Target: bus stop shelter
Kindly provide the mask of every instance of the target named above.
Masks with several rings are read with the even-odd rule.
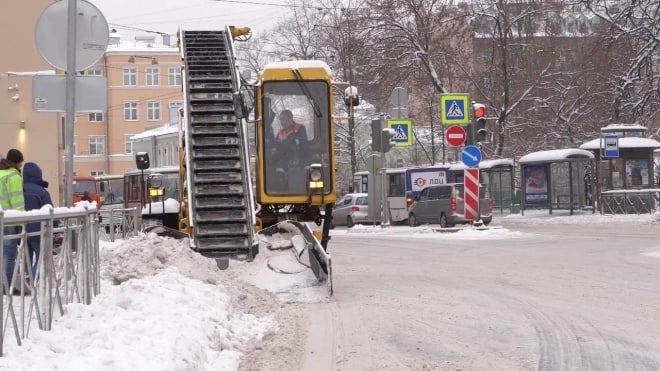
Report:
[[[583,143],[580,148],[592,152],[596,159],[596,177],[595,192],[599,211],[604,214],[635,214],[652,213],[656,210],[660,196],[660,190],[656,181],[655,172],[656,163],[655,152],[660,146],[660,142],[651,138],[624,136],[618,138],[616,156],[607,156],[604,148],[603,137]]]
[[[519,159],[521,179],[521,211],[524,216],[524,209],[541,209],[548,208],[550,215],[554,209],[570,210],[571,216],[577,210],[589,207],[593,210],[592,187],[591,174],[593,174],[594,156],[591,152],[583,149],[571,148],[533,152],[524,156]]]

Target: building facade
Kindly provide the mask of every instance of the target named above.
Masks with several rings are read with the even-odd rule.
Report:
[[[35,162],[42,168],[44,180],[48,181],[50,185],[49,190],[56,206],[60,205],[60,186],[63,175],[60,150],[57,113],[34,112],[32,108],[32,79],[37,74],[53,74],[54,70],[40,55],[36,47],[34,32],[38,19],[44,9],[51,4],[53,0],[34,0],[13,2],[10,8],[6,5],[0,13],[0,34],[5,35],[5,41],[11,40],[11,47],[4,50],[0,59],[0,156],[4,157],[10,147],[22,150],[26,162]]]
[[[181,57],[177,48],[171,46],[173,39],[168,34],[157,40],[154,36],[140,37],[130,41],[122,40],[118,32],[111,32],[109,46],[103,58],[93,67],[84,72],[88,74],[106,76],[108,81],[107,112],[77,113],[75,133],[75,157],[74,168],[77,175],[121,174],[130,169],[135,169],[135,151],[131,137],[149,130],[169,125],[176,125],[178,121],[178,109],[182,106],[183,98],[181,80]]]

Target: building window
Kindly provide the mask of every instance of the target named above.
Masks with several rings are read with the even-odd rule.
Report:
[[[124,68],[123,71],[123,82],[124,86],[136,86],[137,84],[137,72],[135,68]]]
[[[92,155],[104,155],[105,153],[105,136],[89,136],[89,154]]]
[[[105,171],[103,170],[92,170],[91,172],[91,176],[100,176],[105,174]]]
[[[137,102],[127,102],[125,103],[124,104],[124,121],[137,121],[138,119],[138,111]]]
[[[104,121],[103,114],[104,113],[98,112],[94,113],[89,113],[89,114],[88,118],[89,122],[102,122]]]
[[[160,112],[160,102],[148,102],[147,105],[147,119],[150,121],[158,121],[161,119]]]
[[[178,125],[178,113],[179,109],[183,106],[182,102],[169,102],[169,123],[172,125]]]
[[[172,67],[170,69],[169,67],[168,77],[169,85],[172,86],[180,86],[182,83],[181,76],[181,72],[180,68],[176,68]]]
[[[130,139],[136,134],[125,134],[124,137],[125,150],[125,154],[133,154],[133,141]]]
[[[146,85],[149,86],[158,86],[159,84],[159,69],[157,68],[147,68],[146,71]]]
[[[74,149],[73,152],[74,150],[74,155],[77,155],[78,154],[77,145],[78,139],[78,135],[74,135],[74,141],[73,145]]]
[[[86,75],[89,76],[103,76],[103,71],[100,69],[88,69]]]

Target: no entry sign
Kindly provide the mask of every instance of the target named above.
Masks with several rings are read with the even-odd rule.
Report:
[[[455,147],[459,147],[465,144],[466,138],[466,133],[465,129],[461,126],[456,125],[452,125],[447,128],[445,132],[445,137],[446,141],[450,146]]]

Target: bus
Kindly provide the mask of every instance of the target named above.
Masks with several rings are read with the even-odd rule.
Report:
[[[101,201],[103,205],[113,205],[120,204],[123,208],[124,196],[123,198],[124,190],[124,175],[100,175],[95,177],[96,185]]]
[[[417,194],[424,188],[431,185],[445,184],[450,182],[450,178],[449,173],[450,165],[435,165],[435,166],[400,168],[389,168],[385,169],[386,179],[386,191],[390,217],[390,221],[393,223],[401,224],[406,222],[408,217],[408,209]],[[353,192],[365,193],[369,193],[368,177],[369,171],[362,171],[354,174],[353,181]]]

